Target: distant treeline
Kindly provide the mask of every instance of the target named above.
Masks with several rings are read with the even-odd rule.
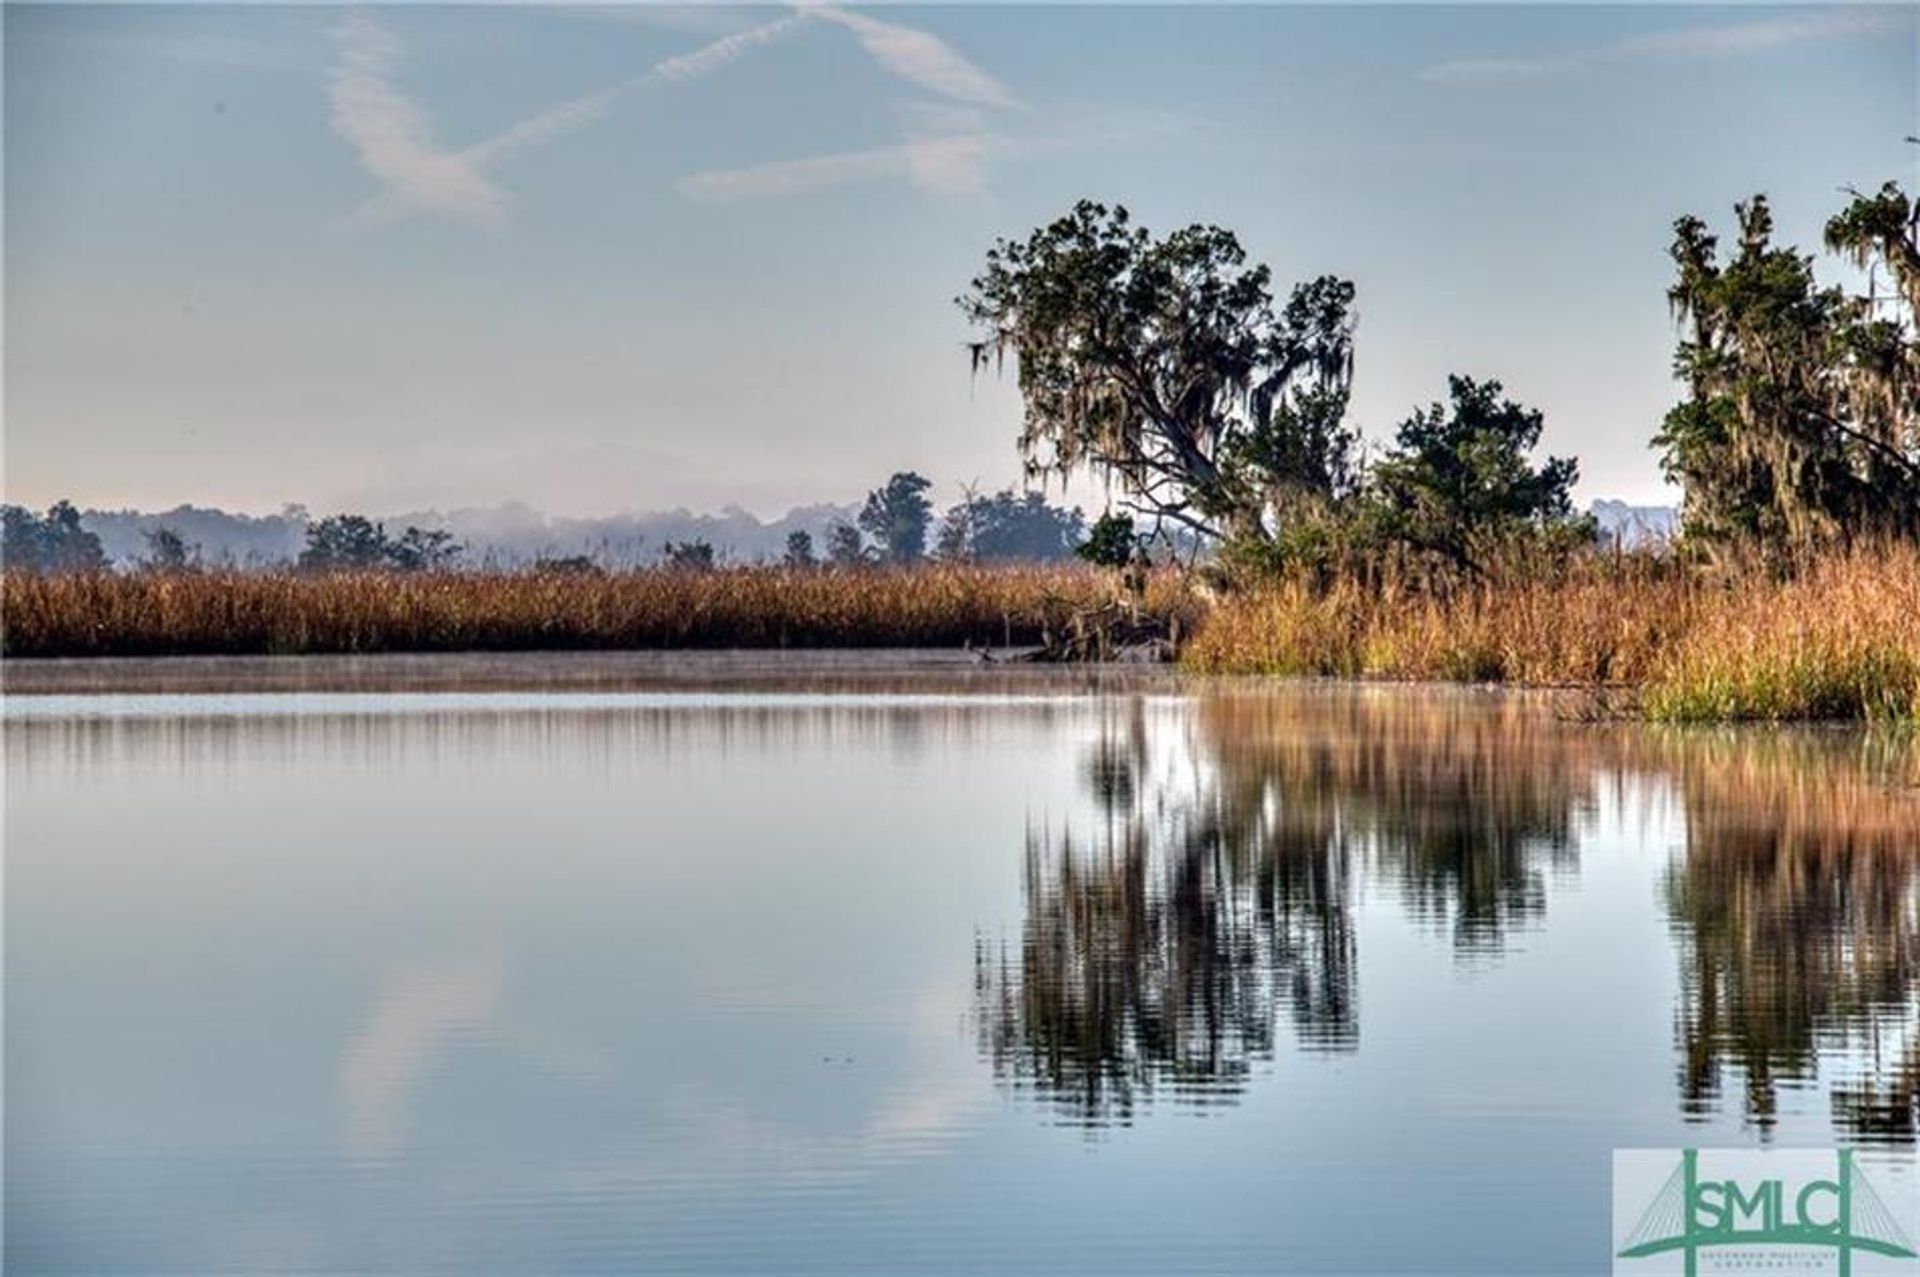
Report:
[[[880,562],[888,557],[887,547],[858,524],[864,504],[804,506],[766,523],[735,507],[711,516],[679,510],[593,518],[550,518],[520,504],[378,518],[351,515],[316,518],[298,505],[264,516],[187,505],[164,511],[82,510],[63,500],[43,514],[5,504],[0,559],[9,568],[38,571],[180,569],[274,570],[291,567],[316,548],[320,559],[356,561],[366,566],[457,566],[480,570],[546,569],[612,570],[659,565],[716,566],[795,562]],[[922,553],[937,561],[1049,563],[1069,559],[1101,529],[1080,510],[1049,504],[1040,493],[1008,489],[988,495],[967,494],[937,518],[929,511]],[[1676,510],[1601,499],[1590,510],[1603,539],[1629,547],[1665,542],[1677,530]],[[1196,537],[1181,534],[1157,548],[1187,561],[1198,547]],[[405,543],[412,529],[415,541],[394,557],[379,542]],[[1134,527],[1127,519],[1115,519],[1104,529],[1107,535]]]
[[[985,495],[969,489],[942,513],[929,500],[930,480],[902,471],[856,504],[802,506],[765,523],[737,506],[709,516],[678,510],[592,518],[550,518],[521,504],[385,517],[348,513],[316,518],[300,505],[258,516],[187,506],[163,512],[81,510],[63,500],[43,514],[7,504],[0,533],[0,564],[30,571],[239,569],[531,569],[616,570],[653,566],[690,568],[758,564],[964,562],[1054,563],[1069,560],[1088,539],[1089,523],[1080,509],[1049,503],[1042,493],[1009,489]],[[1191,552],[1189,539],[1168,545]]]

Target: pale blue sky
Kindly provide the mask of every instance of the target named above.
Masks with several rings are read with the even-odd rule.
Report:
[[[1582,458],[1582,497],[1663,498],[1647,439],[1670,400],[1667,227],[1688,210],[1726,224],[1733,199],[1769,191],[1785,235],[1812,246],[1843,185],[1915,180],[1920,20],[1913,8],[1392,7],[719,9],[6,7],[6,496],[38,505],[67,494],[88,505],[407,509],[520,499],[565,514],[735,502],[760,512],[853,494],[898,467],[921,469],[951,498],[960,480],[1013,481],[1018,403],[1010,383],[969,378],[957,295],[995,235],[1021,233],[1086,195],[1125,203],[1156,229],[1199,219],[1230,226],[1284,281],[1334,271],[1360,285],[1356,421],[1377,439],[1456,370],[1496,378],[1548,414],[1547,446]]]

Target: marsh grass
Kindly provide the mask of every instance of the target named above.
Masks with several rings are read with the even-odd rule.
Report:
[[[684,648],[891,647],[1033,644],[1068,623],[1074,612],[1111,602],[1119,589],[1111,575],[1079,566],[998,568],[930,565],[903,570],[803,571],[751,567],[715,571],[368,573],[5,574],[0,586],[0,651],[9,657],[186,654],[255,654]],[[1200,605],[1177,576],[1164,573],[1150,581],[1143,607],[1191,627]]]
[[[1920,720],[1920,553],[1907,550],[1821,562],[1786,583],[1722,596],[1697,612],[1682,641],[1649,678],[1642,704],[1648,716],[1669,721]]]
[[[1183,655],[1190,668],[1212,672],[1301,674],[1626,689],[1639,714],[1665,722],[1920,719],[1920,550],[1897,546],[1824,559],[1783,578],[1756,567],[1704,570],[1652,555],[1594,557],[1551,576],[1500,575],[1443,594],[1346,580],[1320,590],[1286,583],[1227,601],[1212,612]]]
[[[1188,669],[1209,672],[1486,682],[1599,689],[1625,711],[1668,722],[1855,720],[1920,721],[1920,548],[1893,546],[1815,561],[1784,577],[1757,566],[1701,569],[1662,555],[1591,556],[1551,570],[1528,564],[1452,590],[1349,578],[1315,586],[1285,581],[1208,603],[1188,578],[1169,571],[1152,576],[1141,610],[1191,636],[1181,656]],[[607,573],[367,573],[5,574],[0,649],[7,657],[48,656],[708,648],[1013,646],[1039,644],[1122,597],[1116,577],[1087,567],[921,566],[914,569],[798,572],[775,568]]]

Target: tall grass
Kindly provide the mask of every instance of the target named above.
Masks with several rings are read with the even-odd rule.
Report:
[[[1190,668],[1207,671],[1498,682],[1628,689],[1640,713],[1665,722],[1920,718],[1920,549],[1895,546],[1822,560],[1782,580],[1758,568],[1704,570],[1652,555],[1595,556],[1550,576],[1499,575],[1443,594],[1342,581],[1322,590],[1285,582],[1226,602],[1211,613],[1183,655]]]
[[[1316,587],[1284,581],[1208,604],[1185,577],[1167,571],[1151,578],[1143,611],[1191,636],[1181,658],[1194,671],[1440,680],[1617,689],[1622,705],[1663,721],[1871,719],[1920,720],[1920,547],[1896,546],[1825,559],[1782,579],[1758,567],[1704,570],[1663,555],[1591,556],[1556,569],[1512,569],[1451,590],[1348,578]],[[6,657],[557,649],[983,646],[1039,644],[1120,596],[1114,576],[1081,567],[928,567],[847,572],[744,568],[711,572],[362,574],[226,573],[39,576],[8,572],[0,582],[0,650]]]
[[[1920,720],[1920,551],[1909,549],[1821,561],[1782,585],[1755,583],[1721,593],[1695,616],[1681,644],[1658,666],[1646,689],[1642,706],[1651,717],[1672,721],[1868,719]]]
[[[652,570],[618,573],[243,573],[38,575],[8,572],[0,582],[0,652],[9,657],[180,654],[248,654],[541,649],[864,647],[1034,644],[1068,624],[1073,612],[1111,602],[1119,588],[1110,575],[1081,566],[999,568],[931,565],[907,570],[819,571],[743,568],[706,572]],[[1191,627],[1199,605],[1177,576],[1165,573],[1151,580],[1143,607]]]

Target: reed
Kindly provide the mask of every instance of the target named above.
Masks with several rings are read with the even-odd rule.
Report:
[[[977,646],[1038,643],[1070,622],[1074,613],[1113,601],[1119,587],[1111,575],[1086,567],[982,567],[928,565],[902,570],[804,571],[750,567],[714,571],[371,573],[5,574],[0,583],[0,652],[9,657],[189,654],[267,654],[466,650]],[[1167,572],[1150,579],[1142,608],[1191,628],[1200,605],[1179,577]]]
[[[1780,579],[1757,566],[1704,570],[1656,555],[1594,556],[1550,575],[1495,574],[1470,586],[1439,592],[1344,580],[1317,589],[1286,582],[1230,600],[1213,610],[1183,654],[1188,667],[1209,672],[1299,674],[1624,689],[1637,712],[1662,721],[1920,719],[1920,549],[1895,545],[1827,558]]]
[[[1613,703],[1649,718],[1667,721],[1920,720],[1920,547],[1892,546],[1826,558],[1782,578],[1758,566],[1702,569],[1665,555],[1593,555],[1556,567],[1518,566],[1448,590],[1392,578],[1283,581],[1208,603],[1189,578],[1170,571],[1152,575],[1140,611],[1189,639],[1181,655],[1186,668],[1204,672],[1434,680],[1611,689]],[[925,565],[906,570],[799,571],[759,566],[715,571],[375,573],[6,574],[0,581],[0,650],[6,657],[574,649],[999,646],[1040,644],[1123,598],[1116,577],[1090,568]]]

